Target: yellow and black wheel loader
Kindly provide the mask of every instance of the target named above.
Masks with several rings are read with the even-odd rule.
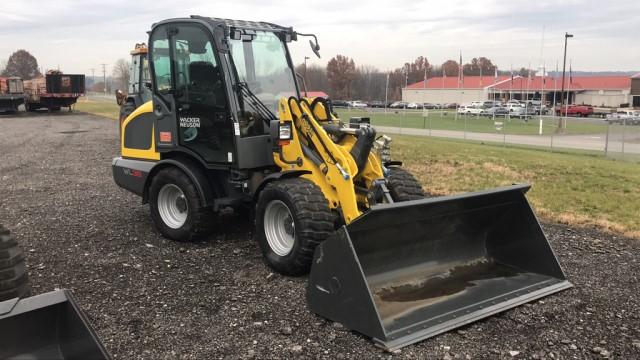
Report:
[[[148,49],[145,43],[136,43],[134,49],[130,52],[131,58],[131,62],[129,68],[128,88],[126,92],[118,88],[115,93],[117,103],[120,107],[119,119],[120,123],[137,108],[143,104],[151,100],[149,73],[147,55]]]
[[[311,37],[312,50],[319,56],[319,46],[315,35],[295,32],[292,28],[266,23],[193,16],[162,21],[151,26],[148,51],[152,100],[136,108],[121,124],[121,156],[113,159],[113,174],[116,184],[142,197],[143,203],[148,203],[154,224],[164,236],[182,242],[202,237],[224,226],[216,221],[218,212],[226,208],[254,210],[257,241],[268,265],[284,275],[300,275],[310,272],[307,293],[309,308],[316,313],[370,337],[385,349],[393,350],[521,304],[570,287],[525,196],[529,186],[517,185],[474,193],[426,199],[417,180],[390,157],[390,137],[377,134],[367,118],[339,119],[328,100],[303,98],[287,45],[301,37]]]

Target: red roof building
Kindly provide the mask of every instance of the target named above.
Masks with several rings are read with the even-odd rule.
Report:
[[[423,88],[432,89],[481,89],[504,81],[511,78],[508,76],[500,76],[496,78],[492,76],[467,76],[461,81],[459,81],[458,77],[439,77],[429,78],[425,86],[425,81],[421,81],[407,86],[408,89],[425,89]]]
[[[303,90],[301,90],[301,95],[305,97],[311,98],[320,97],[327,99],[329,96],[329,95],[322,91],[310,91],[306,92]]]
[[[456,103],[463,104],[475,101],[520,99],[544,99],[549,102],[560,102],[562,85],[562,77],[541,76],[525,77],[519,76],[507,76],[465,76],[463,80],[459,80],[457,76],[432,78],[409,85],[403,89],[403,100],[408,102],[425,103]],[[632,77],[626,76],[595,76],[581,77],[571,76],[567,73],[565,77],[565,98],[568,98],[570,103],[587,104],[597,106],[618,107],[622,104],[640,101],[631,97],[630,92],[633,78],[640,92],[640,73]]]

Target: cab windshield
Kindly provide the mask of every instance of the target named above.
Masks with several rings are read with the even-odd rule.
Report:
[[[277,118],[278,114],[277,107],[279,100],[283,97],[297,96],[297,90],[293,71],[289,65],[285,44],[275,33],[263,31],[257,31],[250,35],[244,35],[238,40],[229,39],[231,50],[231,56],[238,78],[241,96],[242,105],[244,109],[265,120]]]

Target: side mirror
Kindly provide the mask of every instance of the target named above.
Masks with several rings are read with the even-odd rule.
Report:
[[[316,35],[312,34],[305,34],[296,32],[295,34],[294,32],[295,37],[300,36],[311,37],[315,40],[309,40],[309,43],[311,48],[315,55],[319,58],[321,58],[319,51],[320,49]]]
[[[116,101],[118,106],[122,106],[125,100],[126,96],[126,94],[122,91],[119,88],[115,93]]]
[[[309,40],[310,45],[312,50],[314,53],[318,58],[321,58],[321,56],[319,52],[320,48],[316,41],[316,43],[315,43],[311,40]]]

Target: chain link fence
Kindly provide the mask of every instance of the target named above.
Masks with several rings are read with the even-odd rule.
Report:
[[[460,113],[455,109],[352,109],[346,108],[337,110],[339,114],[345,121],[351,117],[370,117],[372,124],[382,132],[392,134],[440,137],[507,145],[543,148],[552,151],[562,151],[571,150],[601,155],[612,158],[640,162],[640,121],[624,121],[620,123],[612,123],[603,118],[589,117],[564,117],[535,114],[524,116]]]

